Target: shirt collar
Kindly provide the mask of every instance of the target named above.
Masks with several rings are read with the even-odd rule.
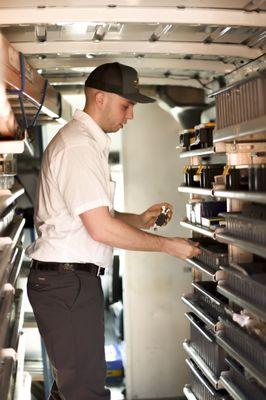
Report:
[[[100,147],[102,151],[109,151],[111,140],[110,138],[100,127],[93,119],[90,115],[80,110],[76,110],[74,114],[73,118],[78,121],[85,125],[88,130]]]

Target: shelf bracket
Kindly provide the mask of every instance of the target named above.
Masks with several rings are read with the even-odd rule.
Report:
[[[24,54],[20,52],[19,55],[20,62],[21,80],[21,88],[19,89],[15,89],[7,90],[8,93],[18,95],[19,100],[23,118],[23,121],[24,129],[34,128],[35,126],[44,103],[48,84],[48,79],[45,79],[44,86],[40,103],[39,107],[30,125],[29,122],[28,122],[24,105],[23,96],[24,90],[25,92],[26,80],[26,75],[25,58]],[[61,112],[61,100],[60,98],[60,114]]]

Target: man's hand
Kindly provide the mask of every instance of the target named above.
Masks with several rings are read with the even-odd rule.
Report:
[[[181,259],[185,259],[194,257],[200,254],[202,252],[201,251],[198,247],[199,243],[186,239],[176,237],[178,238],[163,238],[163,252]]]
[[[142,229],[149,229],[154,226],[155,223],[158,217],[161,213],[162,211],[162,207],[165,206],[170,211],[167,213],[167,217],[164,224],[162,225],[166,225],[171,220],[173,213],[173,206],[170,204],[165,202],[163,203],[156,204],[147,209],[146,211],[139,215],[140,220],[140,224],[139,228]]]
[[[163,252],[182,259],[191,258],[196,256],[201,253],[200,249],[198,247],[199,243],[178,237],[165,237],[145,232],[124,222],[118,218],[114,218],[110,213],[108,207],[104,206],[89,210],[81,214],[80,217],[85,227],[92,239],[99,243],[103,243],[109,246],[128,250],[147,251]],[[154,214],[153,210],[148,209],[144,214]],[[156,207],[158,210],[158,204],[150,208]],[[149,220],[154,219],[153,215]],[[156,217],[159,215],[157,210]],[[159,210],[161,205],[159,204]]]

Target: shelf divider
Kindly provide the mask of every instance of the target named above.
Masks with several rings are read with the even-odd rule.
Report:
[[[214,239],[215,237],[215,231],[210,230],[207,228],[203,227],[200,225],[194,224],[190,222],[185,220],[186,221],[180,221],[180,225],[183,227],[193,230],[195,232],[202,234],[206,236]]]
[[[227,233],[216,233],[215,238],[220,242],[234,245],[243,249],[248,252],[258,255],[265,258],[266,256],[266,246],[261,244],[258,244],[241,239]]]
[[[214,194],[212,194],[216,197],[228,198],[246,201],[250,201],[260,203],[266,204],[266,191],[265,193],[261,192],[254,192],[242,191],[244,192],[238,191],[218,190],[214,190]]]
[[[261,318],[265,321],[266,321],[266,310],[261,309],[255,305],[246,300],[238,294],[234,293],[233,291],[226,287],[226,280],[225,283],[217,285],[217,291],[224,296],[230,300],[234,301],[237,304],[243,307]]]

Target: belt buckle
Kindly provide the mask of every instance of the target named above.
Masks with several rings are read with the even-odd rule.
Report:
[[[64,263],[62,269],[67,272],[73,272],[74,270],[73,264],[69,263]]]
[[[99,277],[100,276],[101,268],[99,265],[98,267],[96,276]]]

